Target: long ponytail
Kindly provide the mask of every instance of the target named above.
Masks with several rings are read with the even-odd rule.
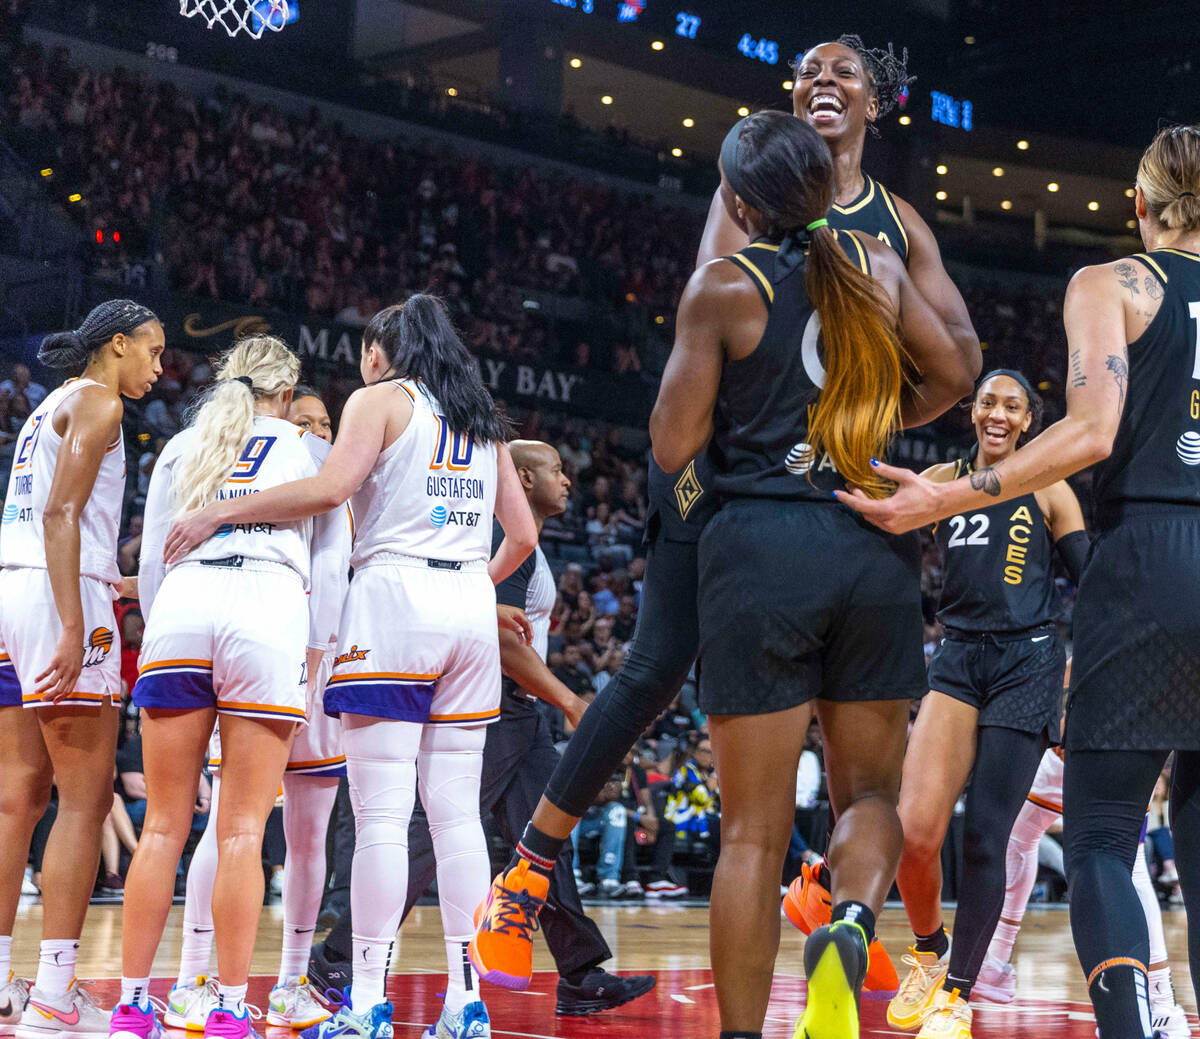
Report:
[[[364,347],[375,345],[386,355],[392,375],[421,381],[441,406],[451,430],[482,442],[505,442],[513,436],[512,424],[498,408],[483,382],[477,363],[455,331],[442,301],[433,295],[418,292],[404,303],[390,306],[373,316],[363,332]]]
[[[816,457],[826,451],[841,475],[873,497],[884,497],[892,487],[869,465],[869,458],[882,458],[900,427],[900,404],[904,381],[901,345],[894,315],[877,282],[852,265],[828,228],[820,228],[811,235],[806,272],[806,291],[821,320],[825,384],[809,417],[807,439]]]
[[[901,344],[894,312],[878,283],[851,264],[824,219],[832,199],[834,176],[832,155],[820,134],[805,122],[779,111],[763,111],[743,119],[729,131],[721,150],[721,172],[732,191],[761,216],[766,237],[781,243],[776,270],[804,262],[807,294],[822,323],[825,384],[809,414],[807,440],[816,456],[825,451],[843,477],[873,496],[883,497],[891,486],[876,474],[868,459],[882,457],[900,426],[900,402],[904,381]]]
[[[193,416],[192,425],[194,436],[189,450],[176,466],[173,475],[172,490],[177,510],[183,512],[201,508],[215,499],[218,490],[230,476],[252,432],[256,399],[273,397],[295,386],[300,374],[300,359],[279,339],[264,334],[241,339],[218,360],[214,384]]]

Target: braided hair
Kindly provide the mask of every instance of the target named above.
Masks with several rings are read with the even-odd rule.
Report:
[[[916,80],[916,76],[910,76],[907,69],[908,49],[903,47],[901,54],[896,54],[892,43],[888,43],[886,50],[881,48],[867,48],[858,34],[842,34],[835,42],[855,52],[863,64],[871,92],[878,102],[878,115],[882,116],[895,108],[908,86]],[[879,132],[874,124],[868,124],[868,128],[873,135],[878,136]],[[793,69],[798,68],[798,62],[793,62]]]
[[[151,310],[131,300],[119,299],[104,302],[95,307],[75,330],[51,334],[42,341],[38,353],[39,362],[49,367],[61,369],[82,369],[95,351],[110,341],[118,334],[130,334],[141,325],[159,319]]]

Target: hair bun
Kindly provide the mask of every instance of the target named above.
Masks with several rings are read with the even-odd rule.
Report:
[[[91,350],[84,336],[76,330],[51,334],[44,338],[38,350],[38,361],[49,367],[60,369],[82,368],[88,359]]]

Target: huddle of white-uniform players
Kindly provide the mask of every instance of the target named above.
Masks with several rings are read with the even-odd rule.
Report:
[[[390,1037],[392,1009],[383,987],[407,887],[406,834],[419,779],[437,856],[448,971],[446,1003],[430,1034],[452,1039],[490,1035],[490,1024],[466,955],[476,908],[488,891],[491,875],[477,806],[485,726],[499,718],[500,668],[494,588],[536,545],[536,530],[506,448],[506,428],[437,300],[420,296],[380,313],[363,341],[363,388],[346,404],[340,435],[352,444],[324,465],[329,446],[285,420],[300,364],[283,343],[265,336],[237,344],[218,365],[214,387],[189,428],[170,440],[157,463],[146,502],[139,585],[146,625],[133,700],[142,709],[148,792],[147,823],[125,887],[122,998],[110,1015],[73,982],[40,1029],[23,1027],[31,1012],[27,986],[10,976],[6,993],[20,1004],[11,1019],[24,1039],[49,1034],[157,1039],[162,1026],[148,993],[150,969],[170,904],[171,883],[190,819],[174,808],[192,801],[204,752],[219,765],[209,825],[189,875],[182,967],[165,1009],[165,1023],[228,1039],[255,1035],[244,1000],[258,916],[262,828],[282,779],[288,859],[284,880],[284,937],[279,979],[270,996],[269,1022],[336,1036]],[[342,769],[349,777],[357,831],[353,879],[355,985],[333,1018],[303,977],[324,883],[324,833]],[[116,536],[124,489],[124,464],[102,464],[80,523],[82,587],[105,598],[88,608],[111,618]],[[40,636],[31,625],[0,626],[21,686],[54,649],[54,625]],[[6,527],[1,538],[4,588],[28,578],[23,546]],[[121,340],[92,336],[87,357],[122,365]],[[224,410],[243,414],[252,405],[249,435],[232,438],[217,421]],[[69,388],[53,392],[29,421],[49,425]],[[57,454],[43,449],[35,479],[42,490],[54,480]],[[171,783],[163,782],[163,747],[181,748]],[[493,514],[507,534],[492,558]],[[452,402],[453,423],[433,391],[438,385]],[[214,936],[220,978],[208,980]],[[26,530],[41,529],[35,498]],[[220,720],[200,741],[197,721]],[[0,658],[0,688],[15,684]]]

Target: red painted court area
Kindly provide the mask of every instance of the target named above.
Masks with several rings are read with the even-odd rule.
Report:
[[[660,1036],[669,1039],[715,1039],[719,1031],[716,1000],[709,970],[659,970],[657,987],[642,998],[613,1011],[589,1017],[565,1017],[554,1014],[556,973],[538,971],[529,990],[520,994],[486,985],[484,994],[492,1021],[492,1035],[534,1039],[637,1039]],[[977,1003],[973,1029],[975,1039],[1095,1039],[1095,1024],[1091,1008],[1087,1004],[1019,999],[1008,1005]],[[417,1039],[439,1015],[442,975],[391,975],[387,989],[395,1007],[395,1036]],[[763,1033],[765,1039],[792,1039],[796,1018],[804,1005],[805,983],[802,978],[777,975]],[[863,1003],[862,1039],[911,1035],[891,1028],[885,1020],[885,1002],[868,1000]],[[256,1006],[265,1007],[273,978],[258,976],[250,980],[249,998]],[[110,1006],[120,995],[116,979],[96,982],[99,997]],[[258,1029],[265,1039],[284,1039],[293,1033],[259,1023]],[[153,995],[165,998],[171,982],[160,978],[152,984]],[[1192,1028],[1197,1029],[1196,1017],[1191,1017]]]

